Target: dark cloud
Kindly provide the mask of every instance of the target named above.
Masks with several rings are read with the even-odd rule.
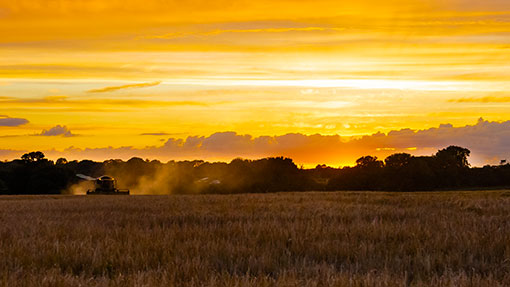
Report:
[[[164,160],[204,159],[209,160],[229,160],[237,157],[250,158],[258,158],[270,156],[287,156],[293,158],[297,163],[310,165],[319,163],[336,164],[353,164],[356,159],[364,155],[373,155],[383,158],[393,153],[400,152],[407,152],[417,155],[429,155],[444,147],[451,145],[457,145],[468,148],[473,152],[470,161],[473,165],[479,166],[489,163],[498,163],[502,159],[510,159],[510,121],[502,122],[490,122],[480,118],[476,124],[459,127],[454,127],[450,124],[443,124],[438,127],[422,130],[403,129],[392,131],[386,134],[378,133],[357,138],[344,138],[337,135],[305,135],[297,133],[275,136],[264,136],[254,137],[250,135],[241,135],[234,132],[219,132],[206,137],[202,136],[191,136],[184,139],[171,138],[166,141],[163,146],[151,146],[144,148],[136,148],[129,146],[117,148],[109,147],[105,148],[89,149],[70,148],[63,151],[48,151],[53,157],[64,156],[72,158],[102,160],[112,158],[128,159],[134,156]]]
[[[48,130],[43,130],[40,135],[43,136],[56,136],[71,137],[76,135],[72,134],[70,130],[65,126],[62,126],[58,125],[54,127],[53,127]]]
[[[28,123],[30,122],[26,119],[20,118],[12,118],[5,115],[0,115],[0,127],[15,127],[23,125]]]

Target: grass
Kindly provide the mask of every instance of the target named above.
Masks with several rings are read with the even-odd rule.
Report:
[[[0,196],[0,285],[5,286],[327,286],[510,286],[510,193],[503,191],[470,191],[465,192],[409,193],[384,193],[362,192],[250,194],[236,195],[122,196]]]

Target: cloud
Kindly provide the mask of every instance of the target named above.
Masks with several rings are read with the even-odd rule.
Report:
[[[28,123],[30,122],[26,119],[20,118],[12,118],[5,115],[0,115],[0,127],[15,127],[23,125]]]
[[[204,32],[179,32],[169,33],[162,35],[157,35],[142,37],[145,39],[174,39],[192,36],[213,36],[228,33],[275,33],[298,32],[302,32],[325,31],[344,31],[345,28],[319,27],[282,27],[280,28],[268,28],[246,29],[231,29],[215,30]]]
[[[121,108],[167,107],[190,106],[207,106],[227,103],[225,102],[211,102],[189,101],[150,100],[138,99],[100,99],[96,98],[80,99],[75,99],[64,96],[49,96],[51,97],[37,98],[12,98],[0,99],[0,102],[3,107],[11,107],[15,108],[24,107],[43,107],[47,110],[50,108],[54,108],[59,109],[63,107],[77,111],[111,112],[113,107],[117,112]]]
[[[510,97],[500,97],[488,96],[486,97],[473,98],[465,97],[466,98],[452,99],[448,101],[450,102],[463,103],[510,103]]]
[[[169,133],[161,132],[158,132],[154,133],[143,133],[139,135],[146,136],[159,136],[170,135]]]
[[[65,126],[62,126],[58,125],[54,127],[53,127],[48,130],[43,130],[40,135],[43,136],[55,136],[72,137],[76,135],[72,134],[70,130]]]
[[[154,81],[156,82],[143,83],[135,84],[131,84],[119,86],[113,86],[96,89],[92,89],[87,91],[89,93],[99,93],[110,92],[119,90],[123,89],[140,88],[150,87],[159,85],[162,81]]]
[[[6,159],[19,158],[25,151],[14,150],[10,149],[0,149],[0,160]]]
[[[88,159],[103,160],[111,158],[128,159],[135,156],[146,158],[154,158],[162,160],[180,160],[201,159],[213,161],[218,160],[227,161],[237,157],[249,158],[253,159],[271,156],[285,156],[293,158],[298,164],[314,165],[320,163],[324,163],[336,166],[353,164],[356,159],[364,155],[373,155],[383,158],[393,153],[406,152],[416,155],[431,155],[439,149],[452,145],[456,145],[468,148],[472,151],[470,162],[477,167],[489,163],[496,164],[502,159],[510,159],[510,121],[502,122],[490,122],[480,118],[476,124],[459,127],[454,127],[450,124],[443,124],[438,127],[421,130],[404,129],[392,131],[386,134],[378,133],[356,138],[345,138],[338,135],[307,135],[294,133],[278,136],[261,136],[241,135],[234,132],[220,132],[207,136],[190,136],[184,139],[169,138],[163,146],[151,146],[143,148],[136,148],[131,146],[81,149],[72,147],[62,151],[49,151],[48,154],[56,158],[62,156],[75,159]]]

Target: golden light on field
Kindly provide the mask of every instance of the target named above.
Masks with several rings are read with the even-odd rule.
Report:
[[[368,1],[179,1],[19,0],[0,2],[0,159],[16,157],[23,151],[42,150],[61,156],[81,159],[84,150],[94,151],[95,159],[144,155],[167,160],[178,156],[163,149],[166,143],[179,141],[187,156],[227,161],[236,154],[201,149],[195,145],[196,152],[186,145],[201,137],[209,144],[216,133],[232,131],[240,135],[220,144],[231,146],[244,134],[252,140],[237,156],[260,157],[280,154],[294,156],[297,162],[309,165],[317,163],[350,164],[358,154],[389,153],[391,149],[419,154],[450,144],[463,144],[472,149],[480,164],[498,160],[510,151],[499,149],[491,154],[485,152],[477,138],[486,134],[457,134],[463,131],[482,130],[488,134],[497,132],[486,127],[496,124],[499,137],[486,145],[508,142],[506,122],[510,105],[510,2],[498,0]],[[365,135],[376,141],[378,133],[405,133],[406,129],[430,131],[426,140],[401,136],[388,147],[357,140]],[[282,144],[280,135],[301,134],[305,140]],[[441,132],[447,123],[459,131],[447,141]],[[338,143],[360,143],[354,148],[338,149]],[[256,149],[267,136],[274,141]],[[324,140],[333,135],[340,135],[336,141]],[[316,149],[330,151],[329,157]]]

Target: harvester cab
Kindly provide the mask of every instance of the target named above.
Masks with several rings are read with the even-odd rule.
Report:
[[[130,191],[127,189],[122,190],[117,188],[117,183],[116,179],[110,176],[105,175],[98,178],[94,178],[78,174],[77,176],[84,179],[94,181],[94,189],[87,191],[87,195],[129,195]]]

